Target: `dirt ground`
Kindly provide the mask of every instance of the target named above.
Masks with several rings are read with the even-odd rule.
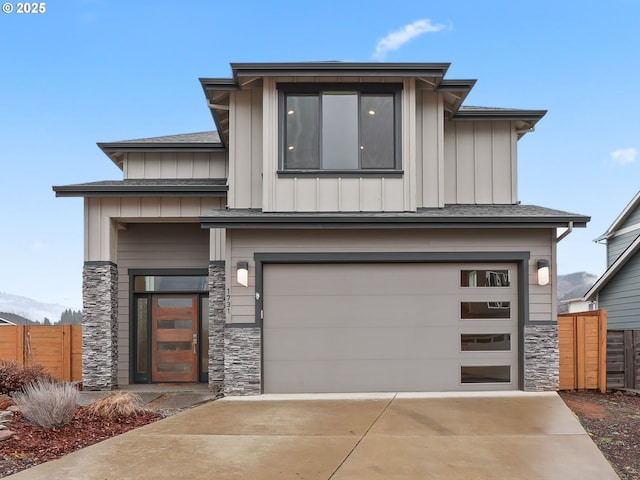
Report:
[[[560,395],[568,406],[576,415],[585,429],[614,468],[622,480],[633,480],[640,479],[640,395],[619,392],[602,394],[597,392],[561,392]]]

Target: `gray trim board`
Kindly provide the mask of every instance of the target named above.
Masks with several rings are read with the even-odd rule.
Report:
[[[117,264],[111,261],[87,261],[83,262],[83,265],[90,266],[103,266],[107,265],[116,266],[117,268]]]
[[[134,268],[129,268],[126,272],[130,275],[157,275],[155,276],[169,275],[178,276],[189,275],[208,276],[208,268],[150,268],[146,269]],[[223,261],[221,265],[225,265]]]

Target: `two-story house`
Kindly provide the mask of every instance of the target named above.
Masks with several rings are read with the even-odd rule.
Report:
[[[556,390],[559,382],[555,284],[556,243],[574,227],[584,227],[589,217],[518,202],[516,144],[542,118],[546,111],[467,107],[461,105],[475,81],[444,79],[449,64],[433,63],[254,63],[232,64],[232,77],[200,79],[217,131],[102,144],[98,145],[123,172],[123,180],[54,187],[57,196],[80,196],[85,198],[83,380],[86,389],[108,389],[132,383],[169,382],[208,382],[211,389],[230,395],[295,392],[376,392],[383,391]]]

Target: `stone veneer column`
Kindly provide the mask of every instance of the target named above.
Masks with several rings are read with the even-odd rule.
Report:
[[[224,350],[225,318],[225,265],[223,261],[215,261],[209,263],[209,275],[208,279],[209,299],[209,310],[208,314],[209,322],[208,383],[210,390],[217,393],[222,393],[224,384],[224,364],[225,354]]]
[[[117,367],[118,347],[117,343],[118,285],[118,277],[117,266],[111,262],[85,262],[83,272],[83,309],[82,332],[82,381],[84,390],[114,390],[117,386]]]
[[[559,356],[558,333],[557,323],[550,325],[525,325],[524,330],[524,391],[557,391],[559,387]]]
[[[225,353],[224,364],[225,372],[224,391],[225,395],[259,395],[261,391],[261,329],[257,327],[240,327],[226,326],[225,331]]]

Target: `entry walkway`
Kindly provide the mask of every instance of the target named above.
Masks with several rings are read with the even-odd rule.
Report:
[[[268,479],[344,480],[351,479],[509,480],[571,479],[618,480],[616,474],[557,393],[507,393],[414,395],[408,394],[384,394],[376,396],[263,396],[247,399],[226,399],[210,402],[7,478],[15,480],[92,479]]]

